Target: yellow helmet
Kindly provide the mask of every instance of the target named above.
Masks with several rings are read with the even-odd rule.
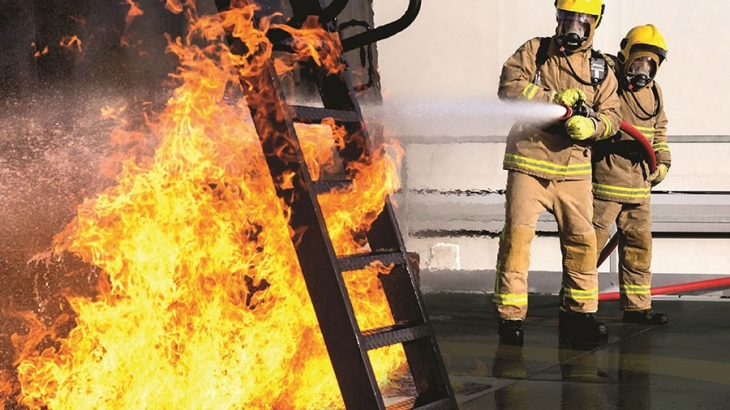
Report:
[[[597,27],[600,23],[605,7],[602,0],[555,0],[555,6],[558,10],[562,10],[571,12],[596,16],[596,22],[595,27]]]
[[[668,52],[667,44],[664,38],[657,28],[651,24],[640,26],[636,26],[630,30],[620,44],[621,50],[618,54],[619,61],[625,64],[631,54],[637,52],[649,52],[655,54],[659,58],[657,65],[661,64],[666,57]]]

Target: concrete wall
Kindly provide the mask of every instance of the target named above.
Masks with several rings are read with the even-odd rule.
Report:
[[[555,29],[555,11],[552,0],[424,0],[420,14],[414,23],[403,32],[378,44],[383,93],[387,99],[433,101],[494,98],[501,65],[523,42],[532,37],[552,35]],[[669,57],[657,76],[665,92],[667,112],[670,120],[670,132],[674,135],[727,135],[727,124],[718,120],[717,113],[730,111],[730,77],[723,74],[730,63],[730,36],[726,35],[727,18],[730,14],[730,2],[703,2],[701,8],[680,0],[606,1],[606,13],[595,37],[595,48],[615,54],[620,41],[630,28],[640,24],[654,23],[663,33],[668,43]],[[380,26],[397,18],[407,9],[408,0],[374,0],[375,22]]]
[[[402,142],[406,152],[402,175],[403,190],[396,198],[407,247],[421,255],[422,283],[425,290],[491,290],[497,247],[497,236],[503,220],[503,194],[507,173],[501,169],[504,139],[516,115],[495,98],[501,64],[528,38],[551,35],[555,28],[554,8],[551,0],[501,0],[490,2],[472,0],[424,0],[419,18],[406,31],[377,44],[384,102],[380,115],[390,136]],[[730,11],[730,3],[716,2],[696,9],[676,0],[607,1],[606,14],[596,37],[595,47],[614,54],[623,35],[634,25],[651,23],[657,25],[666,37],[671,52],[657,77],[664,90],[673,162],[669,177],[657,189],[653,198],[655,243],[653,263],[654,283],[660,285],[730,274],[730,170],[717,165],[726,163],[730,150],[730,133],[721,113],[730,111],[730,80],[722,74],[729,61],[730,40],[723,28]],[[545,212],[540,221],[540,234],[532,247],[531,292],[556,292],[561,262],[553,218]],[[374,0],[376,26],[398,18],[407,9],[408,0]],[[602,275],[601,291],[616,290],[616,275]],[[616,272],[615,256],[600,269],[603,273]]]

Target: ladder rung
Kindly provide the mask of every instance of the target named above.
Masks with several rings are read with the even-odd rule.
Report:
[[[391,252],[387,253],[371,253],[359,255],[350,255],[337,258],[342,271],[352,271],[364,269],[372,263],[376,261],[381,261],[384,265],[397,264],[395,265],[407,263],[402,252]]]
[[[418,325],[409,327],[405,327],[400,323],[395,325],[369,330],[362,333],[364,340],[364,345],[367,350],[372,350],[387,346],[398,344],[424,338],[429,337],[430,333],[428,327],[424,325]]]
[[[335,190],[346,190],[352,188],[352,181],[348,180],[325,180],[321,181],[313,181],[313,187],[314,191],[318,194],[324,194],[329,193]]]
[[[409,398],[409,399],[387,406],[386,410],[458,410],[458,408],[454,407],[452,399],[446,398],[437,400],[437,401],[422,405],[415,405],[416,398]]]
[[[290,107],[294,109],[293,121],[297,122],[306,123],[319,123],[326,118],[333,118],[336,122],[353,123],[357,123],[361,122],[361,118],[356,111],[352,111],[336,110],[317,107],[293,105]]]

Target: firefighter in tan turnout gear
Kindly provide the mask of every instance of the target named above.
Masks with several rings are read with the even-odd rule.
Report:
[[[558,120],[545,124],[517,122],[508,135],[503,166],[508,172],[505,211],[505,225],[500,237],[493,303],[498,316],[500,343],[522,345],[524,339],[522,325],[527,313],[528,297],[527,279],[529,266],[530,245],[536,233],[537,220],[543,209],[551,212],[557,221],[563,262],[562,286],[560,292],[560,330],[595,339],[606,337],[609,329],[595,318],[598,305],[597,254],[596,238],[592,223],[593,212],[591,186],[591,143],[612,136],[620,126],[618,111],[620,103],[617,94],[618,82],[603,57],[592,49],[594,35],[603,14],[603,3],[599,0],[557,0],[555,4],[557,11],[557,27],[554,37],[532,39],[523,44],[503,65],[498,93],[501,99],[563,104],[568,106],[583,103],[595,111],[595,117],[573,116],[563,122]]]
[[[611,138],[593,145],[593,157],[594,223],[599,251],[608,242],[611,226],[616,222],[619,238],[619,275],[621,306],[624,311],[623,322],[659,325],[668,323],[668,316],[651,310],[651,269],[652,247],[650,189],[664,179],[671,164],[671,159],[666,132],[667,119],[664,112],[662,92],[654,78],[667,53],[667,48],[664,38],[654,25],[634,26],[621,42],[621,49],[616,57],[608,56],[619,82],[620,112],[622,120],[634,126],[651,141],[657,160],[657,170],[651,173],[641,145],[631,137],[620,132]]]

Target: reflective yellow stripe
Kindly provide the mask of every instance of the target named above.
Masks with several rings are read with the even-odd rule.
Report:
[[[655,134],[655,128],[651,127],[643,127],[634,125],[635,128],[641,132],[648,138],[652,138]]]
[[[592,170],[592,167],[590,163],[580,164],[558,165],[547,161],[538,160],[514,154],[508,154],[505,154],[504,165],[510,165],[527,170],[537,171],[553,175],[561,176],[590,175]]]
[[[598,298],[598,288],[593,288],[588,290],[574,289],[563,287],[563,293],[565,296],[577,301],[582,300],[593,300]]]
[[[502,305],[521,306],[527,306],[528,302],[528,294],[501,294],[495,292],[493,298],[493,303]]]
[[[524,99],[528,101],[533,99],[537,92],[539,88],[537,85],[531,83],[526,86],[523,90],[521,94]]]
[[[602,135],[601,139],[606,138],[614,134],[613,133],[613,132],[611,124],[607,116],[603,114],[599,115],[600,120],[604,123],[605,127],[605,129]]]
[[[651,295],[650,285],[621,285],[620,292],[626,295]]]
[[[601,194],[625,198],[646,198],[650,197],[651,192],[651,188],[647,187],[637,188],[630,188],[608,185],[603,184],[593,183],[593,190],[594,194]]]
[[[656,142],[658,143],[654,143],[652,146],[655,152],[664,151],[669,152],[670,150],[668,144],[665,142]]]

